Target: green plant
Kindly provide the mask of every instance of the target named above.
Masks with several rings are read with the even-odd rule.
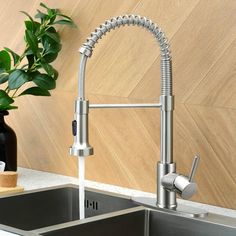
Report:
[[[41,2],[40,5],[43,9],[43,11],[37,10],[37,13],[34,18],[24,11],[21,12],[29,18],[25,22],[25,32],[24,36],[25,46],[24,52],[20,55],[10,49],[5,47],[4,50],[0,51],[0,84],[5,85],[6,89],[0,89],[0,110],[5,110],[16,109],[17,107],[13,105],[15,98],[25,95],[44,96],[50,96],[49,90],[56,88],[56,81],[58,76],[58,72],[53,67],[50,63],[51,63],[56,59],[61,48],[61,42],[59,34],[54,26],[58,24],[64,25],[75,26],[71,18],[60,13],[59,9],[51,9]]]

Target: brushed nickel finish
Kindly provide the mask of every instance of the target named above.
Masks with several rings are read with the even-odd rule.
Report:
[[[77,99],[75,105],[75,115],[76,127],[72,127],[77,129],[76,130],[76,135],[74,135],[74,142],[71,148],[70,149],[70,154],[76,156],[86,156],[93,155],[93,149],[90,145],[88,141],[88,134],[89,136],[88,127],[89,129],[88,122],[88,110],[89,112],[88,105],[88,101],[84,100],[81,100]]]
[[[160,142],[160,162],[158,163],[157,184],[157,206],[161,208],[176,209],[176,193],[179,193],[182,198],[190,198],[196,191],[196,184],[192,182],[193,176],[199,159],[196,160],[189,178],[176,173],[175,163],[173,161],[173,121],[174,99],[172,92],[172,63],[168,40],[165,35],[155,23],[145,17],[137,15],[125,15],[123,16],[118,16],[106,21],[97,28],[95,30],[83,45],[80,49],[81,57],[78,81],[78,96],[76,108],[75,117],[77,124],[77,130],[72,147],[70,150],[71,155],[80,156],[87,156],[93,154],[93,150],[88,141],[88,109],[90,108],[160,108],[161,115],[160,117],[161,127],[160,131],[161,135]],[[85,74],[87,58],[92,56],[92,51],[99,39],[109,31],[125,25],[134,25],[143,27],[153,34],[159,44],[161,55],[160,66],[161,64],[161,88],[160,103],[146,104],[90,104],[85,98]]]
[[[161,184],[164,188],[169,190],[170,191],[174,191],[178,193],[183,199],[188,199],[190,198],[196,193],[197,189],[197,185],[193,181],[200,158],[199,156],[195,156],[193,162],[191,170],[189,177],[177,174],[173,171],[171,174],[170,172],[163,176],[161,180]]]
[[[163,105],[160,103],[149,103],[151,104],[145,103],[141,103],[139,104],[89,104],[89,108],[95,109],[108,108],[159,108]]]
[[[174,209],[176,209],[177,205],[176,198],[176,193],[169,188],[168,191],[162,183],[162,181],[163,177],[164,177],[171,173],[175,173],[176,171],[176,164],[174,163],[168,163],[158,162],[157,167],[157,198],[156,205],[161,208]]]

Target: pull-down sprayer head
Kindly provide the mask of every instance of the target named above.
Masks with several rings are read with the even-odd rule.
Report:
[[[72,122],[72,131],[74,138],[74,142],[71,148],[70,149],[70,155],[79,156],[86,156],[93,155],[93,149],[90,145],[88,141],[88,109],[89,111],[88,105],[88,101],[84,100],[81,100],[77,99],[75,103],[75,118]]]

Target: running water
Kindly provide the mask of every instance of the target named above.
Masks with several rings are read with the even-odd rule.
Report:
[[[83,156],[79,156],[79,164],[78,168],[79,172],[79,207],[80,219],[84,219],[85,217],[85,210],[84,206],[85,192],[84,188],[85,172],[85,157]]]

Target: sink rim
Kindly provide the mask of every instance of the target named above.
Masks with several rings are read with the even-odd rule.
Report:
[[[18,196],[23,195],[40,192],[45,191],[46,191],[63,188],[69,187],[73,188],[77,188],[79,191],[79,185],[75,184],[68,183],[68,184],[57,185],[48,187],[44,187],[36,189],[30,190],[26,190],[23,192],[15,193],[11,193],[3,195],[0,196],[0,199],[5,198]],[[124,195],[119,193],[116,193],[108,191],[97,189],[89,187],[85,187],[85,191],[89,191],[102,194],[125,199],[129,200],[133,201],[132,200],[131,196]]]

